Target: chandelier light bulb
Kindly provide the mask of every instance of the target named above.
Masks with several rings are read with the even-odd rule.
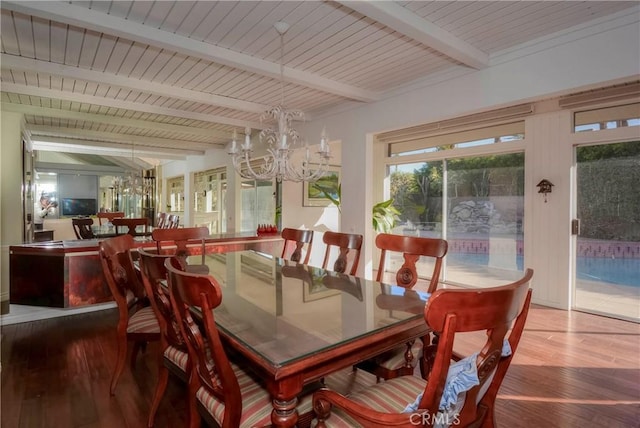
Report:
[[[238,151],[237,146],[237,132],[234,128],[232,139],[228,153],[228,154],[232,155],[236,155]]]

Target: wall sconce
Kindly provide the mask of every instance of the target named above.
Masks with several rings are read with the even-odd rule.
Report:
[[[544,201],[546,204],[547,200],[547,194],[552,192],[552,188],[554,185],[549,181],[545,179],[543,179],[536,185],[539,189],[538,193],[542,193],[544,196]]]

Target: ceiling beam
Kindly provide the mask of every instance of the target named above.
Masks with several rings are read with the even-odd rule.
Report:
[[[392,29],[436,50],[461,63],[476,69],[482,69],[489,66],[489,55],[447,31],[396,3],[391,1],[338,1],[337,2]]]
[[[85,69],[46,61],[6,54],[2,54],[1,61],[2,68],[51,74],[51,75],[103,84],[114,85],[130,90],[146,92],[161,96],[199,103],[218,107],[222,107],[254,113],[261,113],[268,109],[267,105],[181,88],[104,72]]]
[[[32,137],[36,136],[67,137],[76,139],[91,140],[96,143],[107,142],[133,145],[139,147],[174,148],[178,146],[187,146],[191,149],[204,151],[208,149],[217,148],[221,148],[225,144],[212,144],[183,140],[169,139],[122,134],[107,132],[90,130],[79,128],[25,124],[25,128],[31,133]]]
[[[3,110],[37,116],[76,120],[131,127],[152,130],[159,130],[187,135],[211,137],[220,136],[220,131],[189,126],[169,124],[129,118],[99,114],[58,109],[21,104],[2,102],[1,105]],[[231,135],[225,133],[225,137],[231,138]]]
[[[45,136],[34,136],[30,137],[33,141],[34,149],[61,152],[76,153],[95,154],[107,156],[118,156],[131,159],[133,157],[149,157],[161,159],[186,159],[186,156],[193,155],[204,155],[204,151],[181,149],[137,147],[132,151],[131,145],[107,142],[100,142],[98,146],[95,141],[69,138]]]
[[[265,126],[258,122],[239,120],[217,115],[213,115],[163,107],[141,103],[108,98],[65,91],[25,85],[13,83],[2,82],[2,91],[11,93],[55,99],[59,99],[69,101],[129,110],[134,111],[141,111],[147,113],[178,117],[186,119],[225,124],[244,128],[248,126],[255,129],[261,129]],[[220,136],[228,136],[228,132],[217,131],[212,130],[212,133],[219,132]]]
[[[2,1],[2,8],[54,21],[76,26],[177,52],[183,53],[201,59],[273,78],[280,79],[280,64],[265,60],[207,43],[103,13],[87,8],[60,2],[18,2]],[[370,102],[380,100],[378,93],[346,84],[311,73],[285,66],[284,71],[284,79],[289,82],[312,88],[358,101]]]

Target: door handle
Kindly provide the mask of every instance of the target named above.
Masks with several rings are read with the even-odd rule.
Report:
[[[571,222],[571,234],[574,235],[579,235],[580,233],[580,219],[573,219]]]

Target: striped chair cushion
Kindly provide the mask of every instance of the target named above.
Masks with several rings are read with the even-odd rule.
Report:
[[[151,307],[145,307],[134,313],[129,319],[127,329],[127,333],[160,333],[159,325],[156,317]]]
[[[267,390],[243,370],[234,364],[231,364],[236,375],[240,388],[242,399],[242,414],[240,427],[246,427],[267,426],[271,424],[272,401]],[[225,404],[212,395],[202,386],[196,393],[196,397],[218,423],[222,426]],[[297,408],[299,415],[310,411],[312,406],[310,394],[299,402]]]
[[[421,378],[414,376],[403,376],[378,383],[368,389],[357,392],[348,397],[352,400],[380,412],[393,413],[406,413],[411,425],[418,425],[414,422],[419,419],[416,414],[405,410],[416,398],[424,392],[427,382]],[[435,428],[445,428],[456,424],[457,416],[463,408],[467,393],[462,392],[453,406],[445,411],[439,412],[436,416],[429,419],[433,424]],[[333,406],[330,416],[325,422],[326,426],[330,428],[347,428],[359,427],[363,426],[338,407]]]
[[[426,381],[415,376],[403,376],[376,384],[366,389],[355,393],[349,396],[350,399],[378,411],[388,413],[401,413],[408,403],[413,402],[418,394],[424,391],[426,385]],[[362,425],[353,419],[341,409],[333,405],[330,417],[325,421],[326,427],[337,428],[346,428],[361,427]]]
[[[393,350],[393,355],[381,361],[377,361],[379,365],[386,368],[390,370],[395,370],[400,368],[405,365],[405,360],[404,355],[406,351],[406,346],[403,345]],[[411,349],[414,359],[411,361],[412,367],[415,367],[417,363],[422,356],[423,347],[423,343],[420,339],[416,339]]]
[[[186,373],[187,369],[188,357],[188,353],[181,350],[173,346],[169,345],[164,352],[164,357],[170,361],[176,366]]]

